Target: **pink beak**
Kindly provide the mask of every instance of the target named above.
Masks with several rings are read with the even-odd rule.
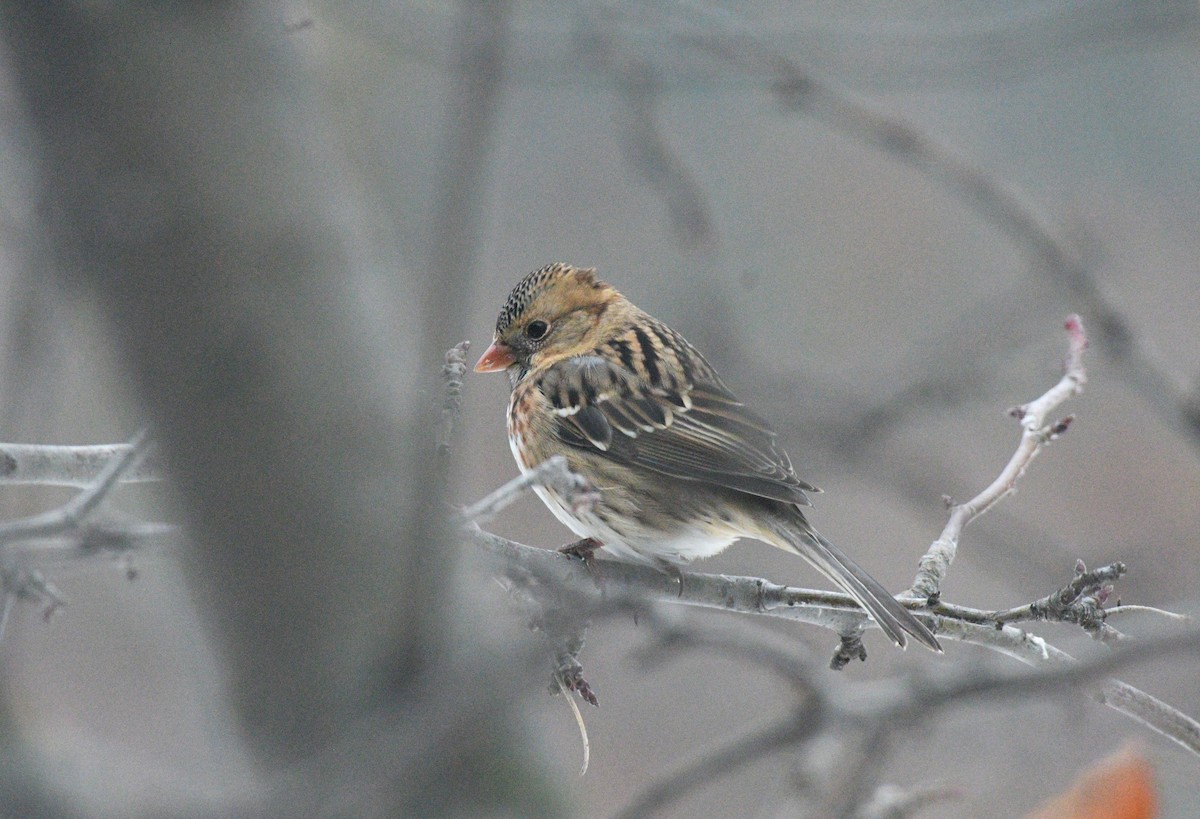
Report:
[[[494,340],[475,365],[474,370],[481,373],[501,371],[515,363],[515,358],[510,347],[499,340]]]

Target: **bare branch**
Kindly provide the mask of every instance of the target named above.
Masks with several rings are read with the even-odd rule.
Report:
[[[717,235],[703,189],[692,173],[661,132],[656,120],[657,83],[651,68],[643,62],[618,59],[610,61],[610,68],[617,72],[617,85],[626,108],[626,154],[634,168],[661,197],[666,206],[675,233],[681,245],[688,248],[696,247],[710,251],[715,247]]]
[[[43,616],[47,618],[67,602],[59,590],[48,580],[40,569],[27,566],[21,554],[27,552],[30,539],[45,538],[69,532],[75,533],[74,542],[60,547],[59,556],[66,552],[77,556],[95,552],[95,544],[77,536],[80,526],[98,507],[127,472],[135,466],[147,445],[148,431],[143,429],[128,445],[112,456],[90,486],[60,507],[34,516],[0,523],[0,593],[3,597],[3,610],[0,614],[0,640],[8,622],[15,600],[29,600],[44,606]],[[38,556],[45,556],[48,552],[43,542]]]
[[[669,41],[695,53],[710,55],[770,89],[780,107],[817,118],[846,134],[879,149],[944,188],[1009,237],[1045,275],[1091,315],[1097,327],[1101,351],[1164,421],[1187,433],[1194,444],[1200,444],[1200,392],[1185,379],[1172,372],[1134,331],[1126,317],[1103,293],[1092,270],[1027,196],[918,126],[873,105],[818,75],[798,60],[769,44],[761,31],[726,10],[676,2],[669,7],[668,20],[657,25]],[[642,62],[635,45],[623,44],[617,35],[607,34],[605,40],[609,61]],[[608,20],[606,30],[620,31],[619,20]]]
[[[1076,623],[1097,638],[1102,640],[1117,639],[1120,634],[1105,623],[1106,612],[1103,607],[1112,589],[1110,584],[1125,573],[1125,565],[1119,561],[1089,572],[1080,560],[1077,564],[1076,576],[1070,584],[1047,596],[1024,606],[996,613],[994,622],[1004,623],[1028,620],[1050,620]]]
[[[613,560],[595,559],[595,570],[604,580],[603,592],[583,562],[551,550],[537,548],[506,539],[469,524],[463,531],[473,542],[500,558],[504,566],[532,573],[555,585],[572,587],[591,605],[615,605],[618,600],[654,600],[742,613],[777,617],[822,626],[840,633],[864,626],[868,619],[866,613],[847,595],[837,592],[796,588],[773,583],[762,578],[685,572],[670,575],[653,567]]]
[[[818,709],[829,693],[828,676],[821,673],[813,655],[801,645],[788,644],[786,649],[740,632],[734,634],[706,624],[704,628],[690,627],[660,616],[652,610],[644,617],[654,628],[654,639],[637,651],[635,656],[644,666],[653,667],[675,658],[687,650],[703,649],[741,660],[772,673],[794,693],[798,702]]]
[[[847,595],[781,586],[760,578],[688,573],[672,576],[653,568],[609,560],[595,561],[605,580],[603,593],[583,563],[553,551],[519,544],[470,525],[463,532],[484,549],[500,557],[507,571],[527,572],[539,578],[547,587],[572,589],[574,604],[593,613],[628,605],[629,600],[650,600],[764,616],[775,616],[829,628],[841,634],[856,627],[869,627],[872,623]],[[1009,625],[984,624],[938,615],[933,623],[940,638],[983,646],[1032,666],[1070,666],[1075,658],[1038,637]],[[1190,744],[1192,731],[1200,738],[1200,726],[1189,716],[1124,683],[1114,683],[1114,697],[1103,700],[1111,707],[1142,722],[1200,755],[1200,742]],[[1170,651],[1170,639],[1157,642],[1159,653]],[[585,616],[589,612],[577,609],[576,616]]]
[[[1079,625],[1100,640],[1123,639],[1122,635],[1106,623],[1108,616],[1119,609],[1103,609],[1111,594],[1111,584],[1125,573],[1126,566],[1120,561],[1088,571],[1080,560],[1076,566],[1076,574],[1070,583],[1050,594],[1024,605],[1003,610],[981,610],[940,601],[930,607],[935,613],[973,623],[997,625],[1029,621],[1049,621],[1073,623]],[[1185,616],[1139,606],[1134,608],[1153,611],[1183,621],[1191,619]]]
[[[1151,614],[1166,619],[1178,622],[1191,622],[1193,618],[1188,615],[1151,606],[1119,603],[1106,610],[1106,618],[1110,619],[1118,616],[1141,613]]]
[[[1111,679],[1105,685],[1099,697],[1100,701],[1111,708],[1134,719],[1150,729],[1196,755],[1200,755],[1200,723],[1172,706],[1135,687],[1116,679]],[[1155,656],[1152,648],[1147,650],[1146,656],[1151,657]],[[1130,645],[1141,647],[1140,641]]]
[[[17,600],[27,600],[43,606],[43,617],[48,620],[54,612],[66,605],[67,601],[56,587],[40,571],[17,565],[12,565],[7,561],[0,568],[0,591],[3,597],[3,611],[0,615],[0,640],[2,640],[13,606]]]
[[[1114,670],[1148,660],[1181,653],[1200,654],[1200,630],[1194,629],[1184,633],[1121,643],[1119,648],[1078,662],[1064,652],[1043,643],[1046,653],[1042,662],[1028,663],[1035,666],[1049,664],[1048,668],[1018,672],[985,673],[973,670],[937,680],[923,680],[921,685],[907,685],[888,696],[880,696],[864,717],[870,720],[901,718],[905,710],[924,717],[930,709],[961,704],[973,698],[1018,698],[1041,693],[1061,691],[1064,686],[1081,685],[1103,677]],[[1096,699],[1177,744],[1200,757],[1200,723],[1168,704],[1120,680],[1108,679]],[[898,693],[913,699],[909,705],[900,707]]]
[[[85,559],[140,552],[149,547],[182,542],[184,531],[181,526],[167,523],[134,521],[118,523],[105,520],[88,523],[70,534],[24,539],[4,546],[6,553],[20,560],[31,561],[44,568],[56,564],[65,564]]]
[[[580,771],[580,776],[585,775],[590,764],[590,743],[585,722],[578,706],[570,693],[573,689],[566,683],[562,677],[557,677],[556,681],[559,693],[562,694],[574,718],[580,733],[583,754],[583,758]]]
[[[818,815],[849,815],[869,792],[867,773],[887,747],[889,736],[918,721],[927,721],[935,710],[982,699],[1024,699],[1032,694],[1061,691],[1065,687],[1086,685],[1121,667],[1170,654],[1200,652],[1200,629],[1183,634],[1147,640],[1077,663],[1056,649],[1049,652],[1051,666],[1022,672],[985,672],[974,668],[938,677],[923,677],[917,682],[904,678],[844,687],[836,698],[827,696],[826,688],[810,675],[808,708],[794,712],[791,718],[705,755],[654,783],[620,816],[644,815],[679,798],[690,788],[736,770],[748,761],[796,745],[799,758],[826,757],[836,748],[836,765],[845,775],[830,786],[827,775],[817,777],[826,784],[823,809]],[[1107,680],[1096,699],[1136,720],[1200,755],[1200,724],[1165,703],[1118,680]],[[734,643],[726,644],[705,636],[691,638],[695,644],[740,656],[773,669],[785,668],[789,662]],[[812,752],[814,744],[840,739],[818,755]]]
[[[1051,422],[1048,415],[1068,398],[1081,392],[1087,380],[1081,357],[1088,343],[1079,315],[1070,315],[1065,323],[1069,341],[1064,375],[1057,384],[1040,397],[1010,412],[1021,423],[1022,436],[1015,452],[997,478],[985,489],[966,503],[953,506],[946,526],[921,559],[911,591],[919,597],[936,599],[940,592],[941,584],[955,557],[961,534],[967,525],[1011,493],[1033,459],[1047,444],[1065,432],[1070,422],[1070,416],[1058,421]]]
[[[484,523],[519,498],[524,492],[534,487],[550,486],[574,508],[584,510],[596,501],[597,495],[584,478],[570,471],[565,457],[559,455],[552,457],[533,469],[509,481],[479,501],[461,510],[460,517],[464,523]]]
[[[676,152],[657,122],[657,107],[661,97],[661,84],[658,65],[630,49],[617,23],[620,11],[604,7],[589,15],[589,36],[583,46],[583,52],[597,69],[611,75],[618,96],[617,121],[622,126],[625,157],[631,167],[662,199],[676,237],[682,246],[711,252],[715,248],[717,234],[704,190],[684,161]]]
[[[21,519],[0,523],[0,543],[7,543],[19,539],[56,534],[74,528],[100,504],[120,480],[123,474],[135,464],[148,440],[148,433],[144,429],[129,443],[128,447],[109,460],[91,485],[63,506],[47,512]]]
[[[439,427],[437,431],[436,440],[438,452],[444,456],[449,454],[453,432],[461,411],[463,383],[463,377],[467,367],[465,357],[470,347],[470,340],[464,340],[448,350],[445,355],[445,362],[442,369],[445,394]]]
[[[80,446],[71,446],[0,443],[0,484],[28,484],[85,487],[92,486],[107,464],[130,449],[130,444],[115,444]],[[162,480],[162,466],[156,457],[157,452],[148,452],[140,461],[123,471],[120,478],[121,482],[149,482]]]
[[[1200,653],[1200,629],[1193,629],[1186,632],[1122,643],[1120,647],[1081,661],[1057,662],[1050,668],[1016,672],[984,673],[972,670],[934,681],[925,679],[920,686],[911,686],[913,702],[910,707],[918,710],[959,704],[972,698],[992,697],[1014,698],[1060,690],[1062,686],[1080,685],[1093,681],[1121,668],[1169,655]],[[1153,698],[1120,681],[1113,680],[1105,684],[1101,701],[1131,716],[1141,716],[1135,712],[1149,705]],[[1185,717],[1187,728],[1184,734],[1168,737],[1178,741],[1194,753],[1200,754],[1200,723]],[[1161,714],[1146,723],[1161,732]],[[1179,712],[1167,705],[1171,712],[1170,720],[1176,720]],[[1133,711],[1122,708],[1118,704],[1133,705]]]
[[[1023,427],[1020,445],[998,478],[970,502],[953,507],[946,528],[925,557],[913,588],[934,600],[936,617],[934,624],[940,636],[984,645],[1033,666],[1080,667],[1073,658],[1039,638],[1005,624],[1025,620],[1053,619],[1077,623],[1101,637],[1115,639],[1121,635],[1103,622],[1110,582],[1125,572],[1120,562],[1089,572],[1080,564],[1075,579],[1054,593],[1024,606],[999,612],[983,612],[940,603],[937,593],[966,525],[1009,494],[1039,450],[1065,430],[1070,420],[1051,421],[1051,413],[1068,398],[1080,392],[1086,380],[1082,357],[1088,341],[1078,315],[1067,318],[1068,351],[1063,378],[1042,396],[1012,411]],[[873,624],[851,599],[843,595],[792,589],[757,578],[720,576],[680,572],[673,576],[645,567],[607,561],[593,562],[606,584],[601,594],[591,575],[559,554],[528,548],[470,526],[466,532],[479,544],[503,557],[510,570],[538,577],[553,588],[572,587],[578,598],[570,605],[575,618],[586,617],[580,606],[597,611],[626,599],[653,599],[760,615],[783,616],[832,628],[844,638],[839,656],[844,664],[862,652],[861,631]],[[1112,680],[1104,702],[1200,754],[1199,725],[1181,712],[1126,684]],[[666,786],[675,787],[699,771],[712,772],[738,764],[745,747],[740,743],[698,762],[653,789],[629,810],[645,811],[667,799]],[[533,472],[513,482],[464,512],[464,520],[470,521],[490,514],[526,488],[548,479]],[[1006,675],[1003,680],[987,681],[976,675],[960,686],[961,691],[1001,686],[1011,681],[1017,686],[1041,684],[1039,675]],[[1084,671],[1063,672],[1064,679],[1085,679],[1096,662],[1083,663]],[[888,708],[902,709],[903,696],[884,698]],[[770,735],[772,743],[794,735],[784,732]],[[865,797],[856,791],[853,804]]]

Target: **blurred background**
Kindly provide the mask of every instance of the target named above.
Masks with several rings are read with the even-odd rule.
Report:
[[[1074,564],[1128,563],[1117,598],[1191,614],[1197,610],[1200,473],[1200,11],[1194,3],[910,3],[902,10],[869,3],[277,3],[205,13],[167,5],[144,19],[103,8],[68,11],[92,51],[61,64],[131,106],[154,136],[96,175],[69,145],[124,131],[84,116],[65,137],[52,125],[87,93],[52,107],[58,74],[40,80],[25,33],[54,27],[10,2],[0,135],[2,440],[26,443],[110,443],[127,439],[148,418],[160,426],[180,485],[122,487],[112,507],[147,519],[191,523],[196,543],[140,552],[136,582],[102,561],[51,570],[71,605],[47,624],[36,606],[16,606],[0,649],[8,753],[26,761],[67,812],[115,815],[225,811],[265,787],[261,731],[287,716],[246,705],[255,655],[279,645],[246,626],[291,589],[295,610],[314,613],[304,639],[333,623],[324,669],[350,644],[352,657],[313,700],[333,715],[375,668],[411,668],[388,647],[411,639],[412,600],[388,584],[426,566],[439,533],[413,516],[427,505],[421,420],[438,401],[440,352],[466,337],[482,352],[507,292],[524,273],[556,260],[594,268],[638,305],[686,335],[751,406],[774,423],[801,477],[823,487],[811,520],[891,589],[910,585],[917,560],[945,523],[944,495],[961,502],[989,484],[1013,452],[1020,431],[1006,411],[1043,393],[1061,374],[1064,316],[1078,311],[1090,333],[1087,392],[1064,408],[1076,423],[1035,462],[1014,496],[969,528],[942,592],[948,601],[986,609],[1022,605],[1070,581]],[[359,403],[290,395],[317,420],[275,427],[263,457],[304,458],[304,430],[362,415],[376,425],[341,437],[389,451],[350,483],[363,507],[397,511],[375,529],[323,529],[311,548],[335,570],[361,559],[351,579],[328,580],[228,535],[198,474],[217,463],[161,391],[201,389],[220,367],[175,385],[136,343],[128,318],[172,300],[186,316],[194,299],[239,306],[232,346],[255,350],[256,332],[298,341],[295,371],[321,360],[320,384],[348,376],[373,385]],[[633,654],[646,632],[629,620],[606,620],[592,628],[581,660],[602,707],[585,709],[593,760],[582,778],[575,721],[537,668],[495,706],[548,795],[538,811],[604,816],[680,765],[790,711],[792,700],[767,673],[699,652],[649,669]],[[1144,739],[1169,817],[1200,812],[1194,758],[1109,709],[1067,695],[1063,699],[954,708],[895,741],[884,761],[884,782],[945,784],[963,796],[920,816],[1020,816],[1130,736]],[[131,227],[120,214],[175,208],[174,184],[195,184],[195,214],[224,189],[203,175],[217,165],[221,180],[272,176],[244,200],[221,199],[253,245],[259,202],[272,195],[305,226],[316,209],[338,253],[268,270],[200,240],[142,256],[143,277],[115,283],[125,256],[85,253],[92,241],[128,248],[171,228],[172,217]],[[516,474],[504,432],[507,379],[470,375],[444,486],[450,503],[472,502]],[[449,631],[503,657],[529,637],[469,545],[450,538],[434,551]],[[775,815],[794,793],[797,761],[780,752],[683,796],[670,816]],[[891,650],[877,631],[866,636],[871,660],[842,672],[848,682],[1009,662],[986,650],[950,643],[944,657]],[[803,562],[750,542],[695,567],[805,586],[823,583]],[[1194,716],[1200,713],[1195,659],[1166,658],[1120,676]],[[522,543],[554,547],[573,537],[530,495],[488,527]],[[691,610],[686,619],[794,640],[824,659],[836,642],[825,630]],[[116,178],[123,193],[92,236],[80,227],[104,206],[47,207],[76,183],[101,191]],[[3,487],[5,517],[29,514],[69,498],[65,489]],[[332,320],[307,322],[272,299],[293,289],[339,307]],[[1096,650],[1078,629],[1049,624],[1034,631],[1073,654]],[[184,333],[163,318],[142,341],[169,348]],[[1132,635],[1162,632],[1164,623],[1131,615],[1115,624]],[[249,156],[234,136],[248,117],[272,140],[248,136]],[[156,95],[141,95],[133,74],[162,71]],[[255,491],[276,498],[268,460]],[[348,361],[322,357],[346,344],[364,351]],[[256,684],[285,703],[289,689],[260,678]],[[290,765],[307,753],[281,742]],[[298,636],[280,640],[303,657]]]

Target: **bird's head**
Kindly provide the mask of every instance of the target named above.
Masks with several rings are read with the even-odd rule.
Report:
[[[514,287],[498,317],[492,343],[475,366],[476,372],[493,372],[507,369],[519,378],[529,371],[565,358],[590,353],[603,340],[606,315],[628,303],[614,288],[596,278],[594,269],[584,269],[561,263],[554,263],[528,275]]]

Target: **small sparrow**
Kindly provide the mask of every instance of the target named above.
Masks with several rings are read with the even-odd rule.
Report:
[[[478,372],[507,371],[512,385],[507,427],[511,449],[522,473],[555,455],[564,455],[571,470],[587,479],[600,497],[587,511],[576,510],[552,488],[540,486],[534,490],[560,521],[581,537],[621,559],[677,567],[719,553],[740,537],[757,539],[803,557],[855,599],[897,645],[906,645],[906,632],[929,649],[942,650],[933,633],[848,556],[813,529],[800,507],[810,505],[805,492],[819,490],[798,478],[768,423],[745,407],[723,383],[705,358],[682,336],[635,306],[610,285],[597,279],[594,271],[556,263],[529,274],[513,289],[499,315],[493,340],[474,368]]]

